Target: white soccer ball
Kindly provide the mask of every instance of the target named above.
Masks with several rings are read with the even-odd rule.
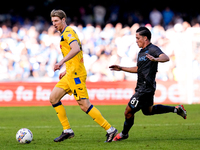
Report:
[[[16,134],[16,140],[20,143],[24,143],[22,144],[29,143],[31,142],[33,138],[33,134],[32,133],[29,129],[25,128],[23,128],[19,130]]]

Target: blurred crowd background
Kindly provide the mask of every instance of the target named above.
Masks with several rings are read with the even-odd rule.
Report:
[[[87,3],[86,5],[75,6],[71,8],[63,8],[61,4],[53,8],[60,8],[65,11],[68,17],[67,22],[77,33],[81,41],[84,55],[84,61],[88,74],[87,80],[92,82],[101,81],[111,81],[136,80],[137,76],[129,73],[119,72],[111,72],[108,67],[113,64],[118,64],[124,66],[135,66],[139,49],[136,43],[135,32],[140,26],[146,26],[152,31],[152,43],[158,46],[170,57],[170,61],[164,64],[160,63],[158,70],[157,79],[165,81],[170,80],[176,80],[184,74],[188,67],[179,65],[185,62],[192,62],[189,66],[190,71],[194,80],[200,80],[200,15],[197,13],[183,13],[180,9],[180,12],[168,6],[164,7],[153,7],[143,10],[132,9],[130,8],[121,10],[121,6],[113,1],[112,5],[105,5]],[[53,72],[54,64],[62,59],[62,54],[60,50],[60,35],[51,24],[50,13],[56,1],[43,1],[42,6],[28,5],[25,12],[10,8],[8,12],[2,10],[0,17],[0,81],[38,81],[45,82],[58,80],[59,73],[64,70]],[[40,14],[39,9],[43,6],[45,13]],[[47,9],[44,9],[46,5]],[[76,7],[76,9],[71,9]]]

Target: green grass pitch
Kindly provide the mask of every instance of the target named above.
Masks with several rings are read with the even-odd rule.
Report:
[[[71,126],[75,133],[75,137],[59,143],[53,142],[53,139],[60,135],[62,131],[62,127],[58,119],[55,111],[51,106],[41,107],[0,107],[0,150],[64,150],[62,149],[71,150],[128,150],[132,149],[137,150],[189,150],[195,150],[200,149],[200,105],[184,105],[188,113],[188,116],[186,120],[176,114],[170,113],[161,115],[145,116],[140,112],[136,113],[135,123],[129,134],[129,138],[126,140],[118,142],[104,143],[106,133],[103,128],[99,127],[90,117],[80,110],[79,106],[65,106],[70,123]],[[125,105],[114,106],[96,106],[108,121],[121,132],[123,126]],[[33,141],[29,144],[19,144],[15,138],[16,132],[23,127],[31,130],[33,134]]]

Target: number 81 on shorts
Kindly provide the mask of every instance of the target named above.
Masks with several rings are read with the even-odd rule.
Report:
[[[137,106],[139,102],[136,98],[137,97],[133,97],[132,99],[131,97],[130,103],[134,108],[137,107]]]

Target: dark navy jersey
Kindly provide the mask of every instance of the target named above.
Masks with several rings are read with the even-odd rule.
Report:
[[[138,66],[137,75],[138,75],[137,84],[135,91],[138,92],[147,93],[151,92],[155,92],[156,87],[156,83],[155,80],[157,71],[158,63],[158,62],[151,61],[146,57],[146,53],[150,54],[151,55],[156,58],[159,57],[160,54],[164,54],[163,53],[160,48],[150,43],[148,46],[143,49],[141,49],[138,55],[137,62],[137,68]]]

